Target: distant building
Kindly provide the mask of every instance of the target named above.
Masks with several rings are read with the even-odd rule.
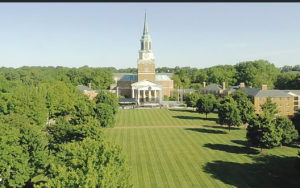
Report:
[[[141,48],[139,51],[139,55],[137,63],[138,69],[138,74],[118,73],[114,74],[113,76],[116,83],[111,85],[111,89],[116,91],[117,94],[125,97],[126,98],[132,98],[136,100],[138,104],[149,102],[153,103],[157,103],[161,102],[164,95],[170,97],[171,93],[173,89],[173,81],[170,77],[170,74],[155,74],[155,58],[152,49],[152,41],[148,31],[147,16],[145,12],[145,17],[143,34],[141,40]]]
[[[292,96],[293,96],[294,100],[294,110],[300,110],[300,90],[285,90],[283,91],[287,93]]]
[[[294,109],[295,111],[294,104],[300,105],[299,104],[299,97],[300,91],[298,90],[291,92],[292,90],[288,91],[282,90],[269,90],[267,89],[267,85],[262,85],[262,88],[260,89],[253,88],[249,87],[245,87],[245,83],[242,83],[238,86],[234,86],[225,90],[224,90],[223,94],[228,95],[234,92],[239,90],[243,90],[247,93],[248,97],[252,99],[252,101],[254,104],[255,108],[255,112],[258,114],[262,113],[262,111],[261,107],[266,101],[268,97],[271,97],[272,101],[273,102],[277,104],[277,108],[279,116],[280,115],[289,116],[293,116],[294,114]],[[292,94],[293,92],[294,96]]]
[[[219,84],[214,84],[206,85],[206,82],[203,82],[203,87],[199,89],[200,94],[212,94],[218,96],[224,95],[223,94],[223,93],[226,88],[225,82],[222,83],[222,86],[218,85]]]
[[[89,83],[88,86],[80,85],[77,86],[78,89],[83,92],[83,94],[87,95],[89,98],[90,99],[94,99],[97,95],[99,92],[98,90],[93,90],[91,87],[91,83]]]

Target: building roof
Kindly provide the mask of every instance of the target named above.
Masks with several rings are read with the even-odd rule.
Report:
[[[240,87],[238,90],[245,90],[245,92],[246,92],[248,96],[252,96],[253,97],[257,95],[257,94],[260,90],[261,89],[247,87],[243,88]]]
[[[86,86],[82,85],[78,85],[77,88],[81,91],[92,91],[94,90]]]
[[[211,85],[207,85],[206,87],[200,89],[200,90],[204,90],[217,91],[222,90],[222,87],[220,85],[214,84],[209,84]]]
[[[289,93],[289,92],[294,94],[300,96],[300,90],[283,90],[284,92]]]
[[[155,80],[159,81],[170,80],[171,80],[170,77],[164,74],[158,74],[160,75],[156,74],[155,76]]]
[[[282,90],[259,90],[259,92],[254,96],[257,97],[291,97],[291,95],[287,93]]]
[[[130,81],[137,82],[138,80],[138,76],[136,75],[125,75],[119,80],[122,81]]]

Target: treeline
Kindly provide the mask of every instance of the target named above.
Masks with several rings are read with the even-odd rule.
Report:
[[[258,60],[254,61],[249,61],[237,63],[236,65],[220,65],[202,69],[187,67],[181,67],[177,66],[173,68],[169,67],[156,67],[156,73],[173,73],[174,87],[177,88],[192,88],[196,89],[202,87],[204,81],[208,84],[217,84],[222,85],[223,82],[225,82],[227,87],[235,86],[243,82],[248,86],[256,88],[261,88],[262,84],[267,84],[269,89],[300,89],[300,72],[298,73],[300,70],[300,65],[292,66],[285,66],[281,68],[278,68],[273,64],[265,60]],[[118,69],[111,67],[106,67],[104,69],[113,73],[137,73],[137,69],[135,68]],[[291,73],[291,71],[295,71]]]
[[[1,68],[0,75],[0,187],[130,187],[129,178],[129,171],[120,148],[108,142],[104,137],[102,127],[113,126],[118,107],[117,97],[111,93],[100,92],[94,100],[90,100],[77,89],[76,85],[91,82],[98,88],[106,88],[109,83],[109,79],[104,78],[106,73],[108,78],[111,73],[102,69],[84,68],[77,69],[45,67],[25,67],[17,69]],[[94,73],[98,73],[97,78],[90,79]]]
[[[281,70],[275,67],[275,65],[267,61],[263,60],[259,60],[253,61],[242,62],[235,65],[221,65],[215,66],[208,68],[203,69],[199,69],[187,67],[179,68],[175,68],[173,78],[175,87],[188,88],[201,88],[204,81],[208,84],[217,84],[222,85],[222,82],[226,82],[227,87],[238,85],[242,82],[249,86],[256,88],[261,88],[262,84],[267,84],[269,89],[300,89],[300,73],[295,73],[291,74],[279,71]]]
[[[281,72],[287,72],[296,71],[300,71],[300,65],[291,66],[287,65],[285,66],[284,66],[280,68]]]
[[[106,70],[102,68],[93,68],[86,66],[78,68],[56,67],[29,67],[25,66],[18,68],[3,68],[5,67],[0,68],[0,76],[2,76],[6,79],[10,81],[21,81],[22,84],[27,85],[32,85],[36,86],[39,83],[51,81],[61,81],[66,83],[70,83],[74,86],[81,85],[86,85],[91,82],[93,89],[107,89],[113,82],[112,74],[111,71]]]

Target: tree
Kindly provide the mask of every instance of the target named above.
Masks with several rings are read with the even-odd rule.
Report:
[[[231,125],[232,126],[239,126],[243,123],[242,122],[239,109],[238,108],[237,104],[232,97],[228,96],[227,96],[219,102],[221,103],[219,104],[218,105],[218,114],[219,120],[218,120],[220,124],[224,124],[228,125],[228,128],[230,132]]]
[[[113,93],[105,93],[102,91],[100,92],[99,92],[97,96],[96,95],[95,100],[96,104],[101,103],[107,104],[111,106],[113,111],[113,114],[116,114],[118,109],[118,100],[117,96]]]
[[[56,82],[48,83],[44,84],[43,87],[45,87],[46,95],[45,93],[46,97],[47,102],[46,102],[49,113],[49,118],[52,118],[60,116],[65,116],[69,114],[74,111],[74,107],[75,99],[74,93],[79,92],[74,86],[70,85],[70,84],[59,81],[54,81]]]
[[[299,77],[300,79],[300,73],[296,74],[286,73],[283,73],[279,74],[274,84],[277,89],[296,89],[300,89],[300,85],[299,87],[300,82]]]
[[[249,122],[249,124],[247,127],[247,132],[246,136],[248,141],[252,146],[256,146],[261,148],[261,150],[264,148],[271,148],[279,145],[282,139],[282,129],[278,129],[275,124],[274,120],[273,120],[269,117],[263,114],[262,114],[258,116],[254,116]]]
[[[281,143],[284,144],[289,144],[294,140],[298,139],[298,135],[299,137],[297,130],[296,131],[295,127],[290,119],[284,116],[283,116],[276,118],[276,124],[277,128],[282,130],[282,138]]]
[[[51,164],[48,177],[49,181],[37,187],[130,187],[129,178],[129,171],[124,159],[119,148],[106,142],[99,142],[90,138],[86,138],[81,141],[65,143],[60,146],[60,149],[55,158],[55,163]]]
[[[5,187],[22,187],[27,183],[30,178],[30,174],[32,173],[32,169],[30,168],[29,159],[30,161],[29,155],[26,151],[20,144],[20,132],[17,127],[12,127],[8,125],[0,123],[0,128],[1,129],[0,134],[0,164],[1,184]]]
[[[270,118],[275,118],[275,117],[278,112],[277,108],[277,104],[272,102],[272,101],[271,97],[267,97],[267,100],[266,101],[261,107],[265,116],[268,116]]]
[[[96,103],[96,107],[95,111],[97,116],[96,118],[100,121],[100,125],[103,127],[112,127],[114,125],[115,121],[115,117],[113,113],[113,108],[108,104],[102,103],[98,103],[97,105]]]
[[[193,107],[193,108],[197,107],[197,102],[200,97],[200,94],[198,92],[194,92],[186,96],[186,103],[188,107]]]
[[[239,91],[235,92],[231,95],[233,99],[237,102],[237,106],[240,112],[241,119],[244,124],[249,122],[250,120],[253,116],[255,111],[253,103],[250,100],[247,96],[246,92],[244,91]]]
[[[293,135],[287,135],[293,132],[290,130],[283,130],[284,127],[287,128],[289,127],[288,123],[284,118],[276,119],[277,110],[276,109],[276,103],[273,103],[270,97],[268,97],[267,100],[262,106],[263,113],[257,116],[255,116],[251,119],[247,128],[247,136],[246,136],[249,142],[252,146],[257,146],[261,148],[272,148],[279,145],[283,142],[288,142],[291,137],[293,137]],[[284,135],[285,137],[283,141],[283,139]]]
[[[297,131],[298,129],[298,133],[300,136],[300,112],[299,110],[296,114],[295,112],[294,118],[293,116],[292,120],[296,129]]]
[[[214,95],[203,95],[202,97],[201,95],[197,102],[197,111],[200,113],[205,113],[206,115],[206,120],[207,118],[207,114],[213,111],[215,103],[215,99]]]
[[[255,88],[261,88],[262,84],[267,84],[268,88],[272,89],[274,87],[274,83],[276,79],[278,74],[280,73],[279,69],[275,67],[275,65],[265,60],[258,60],[256,61],[252,61],[242,62],[235,65],[235,67],[237,71],[237,83],[244,82],[246,85],[251,86]]]
[[[31,124],[29,119],[24,118],[24,116],[17,114],[13,114],[2,118],[0,125],[0,141],[0,172],[3,183],[6,187],[21,187],[25,186],[32,187],[42,182],[47,181],[46,173],[45,169],[47,169],[50,163],[51,157],[50,153],[48,149],[48,139],[46,134],[40,126],[34,125]]]

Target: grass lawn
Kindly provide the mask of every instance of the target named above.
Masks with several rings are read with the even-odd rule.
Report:
[[[296,147],[285,147],[268,150],[264,150],[267,155],[258,154],[259,149],[248,149],[244,146],[246,139],[246,128],[232,129],[229,135],[226,127],[221,127],[215,123],[216,114],[209,114],[207,121],[204,116],[197,113],[180,109],[176,110],[160,109],[131,109],[118,111],[116,126],[112,128],[105,129],[105,135],[113,142],[121,146],[129,164],[131,171],[131,179],[134,187],[207,187],[211,188],[216,187],[283,187],[300,187],[300,171],[296,172],[295,165],[297,153],[300,149]]]

